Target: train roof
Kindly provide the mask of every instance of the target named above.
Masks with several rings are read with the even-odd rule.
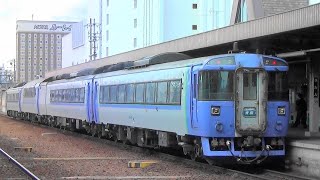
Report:
[[[25,84],[22,88],[36,87],[35,86],[35,85],[44,81],[46,79],[42,78],[39,78],[41,79],[37,79],[29,82]]]
[[[144,66],[140,66],[139,68],[129,68],[117,71],[105,73],[98,74],[94,77],[98,78],[115,75],[126,74],[134,73],[138,72],[155,71],[155,70],[170,69],[186,67],[193,65],[201,65],[210,57],[199,57],[201,58],[184,59],[186,60],[175,61],[167,63]]]

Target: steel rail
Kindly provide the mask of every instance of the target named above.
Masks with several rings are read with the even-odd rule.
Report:
[[[30,171],[21,164],[16,160],[13,158],[2,149],[0,147],[0,152],[5,156],[9,159],[8,160],[12,162],[17,166],[26,174],[34,180],[39,180],[41,179],[36,176]]]

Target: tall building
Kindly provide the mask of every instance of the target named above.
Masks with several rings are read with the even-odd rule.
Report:
[[[44,77],[46,72],[51,71],[62,68],[62,37],[67,34],[71,32],[72,28],[73,22],[66,22],[44,21],[36,21],[18,20],[16,23],[17,27],[16,28],[16,80],[19,84],[19,82],[29,81],[35,79],[39,77]]]

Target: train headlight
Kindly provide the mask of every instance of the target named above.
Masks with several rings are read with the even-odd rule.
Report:
[[[220,106],[211,106],[211,115],[216,116],[220,116]]]
[[[279,106],[278,109],[278,115],[281,116],[285,116],[286,114],[286,112],[285,107],[281,106]]]

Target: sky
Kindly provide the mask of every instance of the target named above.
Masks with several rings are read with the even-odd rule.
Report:
[[[81,21],[86,17],[87,13],[87,8],[88,0],[0,0],[0,24],[1,22],[0,31],[0,66],[4,65],[8,67],[10,60],[14,59],[16,55],[16,20],[32,20],[32,14],[33,16],[33,20],[46,21]]]

